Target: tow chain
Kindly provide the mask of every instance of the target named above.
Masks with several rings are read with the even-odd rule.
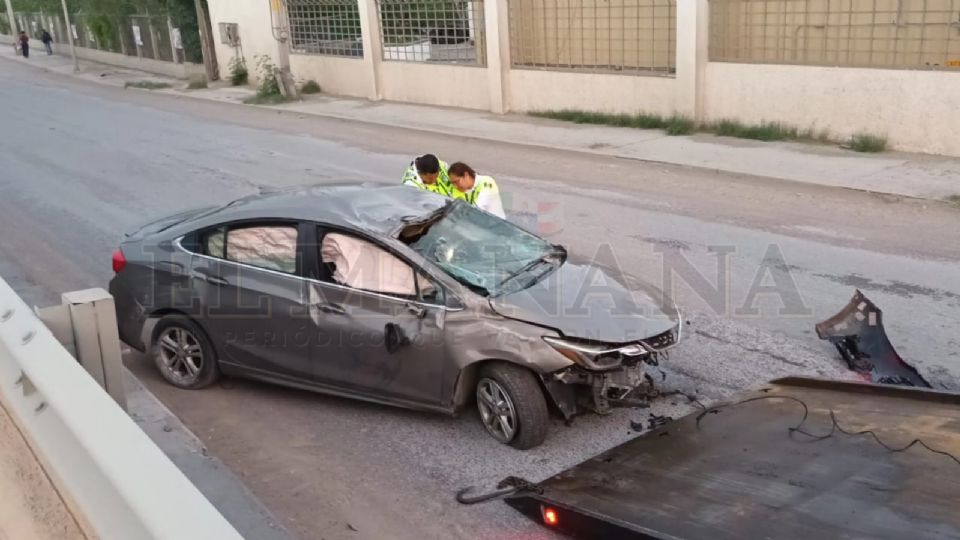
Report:
[[[497,499],[520,492],[526,492],[538,494],[543,494],[543,488],[534,483],[519,477],[509,476],[500,481],[497,485],[495,490],[490,492],[477,495],[468,495],[474,488],[474,486],[470,486],[457,492],[456,499],[459,503],[466,505],[470,505]]]

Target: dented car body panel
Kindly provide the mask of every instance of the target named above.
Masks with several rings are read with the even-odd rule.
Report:
[[[541,382],[549,401],[567,418],[584,409],[601,412],[644,380],[643,365],[655,362],[680,339],[680,316],[673,303],[653,287],[601,266],[567,261],[565,251],[486,213],[428,192],[407,187],[353,184],[306,188],[244,198],[215,210],[201,209],[160,220],[128,238],[121,247],[128,263],[109,285],[116,300],[121,339],[142,351],[150,344],[148,321],[173,313],[190,317],[209,335],[223,373],[376,402],[453,414],[473,401],[473,389],[480,367],[493,360],[528,368]],[[409,264],[419,293],[412,297],[358,289],[334,281],[319,251],[323,237],[332,232],[354,236]],[[485,251],[453,233],[490,220],[518,238],[522,248],[512,253],[510,244],[497,246],[499,257],[519,253],[503,267],[486,267]],[[263,236],[263,252],[248,260],[242,250],[259,249],[258,245],[232,246],[233,231],[244,230],[243,242],[270,227],[286,227],[287,235]],[[587,368],[580,358],[603,357],[603,369]],[[273,246],[277,238],[295,238],[284,262],[284,245]],[[675,337],[659,346],[643,341],[665,333]],[[592,290],[590,280],[600,276],[604,284]]]

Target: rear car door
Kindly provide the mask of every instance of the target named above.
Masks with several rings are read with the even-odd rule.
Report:
[[[302,224],[286,221],[233,223],[204,231],[199,238],[201,254],[195,256],[192,271],[196,289],[204,305],[203,323],[224,364],[260,374],[307,380],[313,375],[310,365],[310,324],[305,303],[306,283],[301,276],[303,261]]]
[[[316,327],[317,340],[312,359],[315,378],[322,384],[333,384],[384,397],[431,404],[440,403],[443,371],[447,360],[444,327],[446,309],[443,304],[443,289],[407,261],[371,239],[340,231],[320,228],[315,256],[317,280],[312,283],[309,293],[311,318]],[[335,236],[341,245],[338,257],[349,266],[333,264],[330,259],[335,250],[330,247]]]

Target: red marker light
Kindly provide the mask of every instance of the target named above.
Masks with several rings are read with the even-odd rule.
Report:
[[[542,512],[543,519],[545,524],[551,526],[557,525],[559,520],[557,511],[555,509],[547,507],[543,507]]]
[[[112,267],[114,272],[118,273],[123,270],[126,265],[126,260],[121,250],[118,249],[113,252],[112,257]]]

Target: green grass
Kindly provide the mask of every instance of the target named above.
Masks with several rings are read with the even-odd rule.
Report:
[[[960,194],[956,194],[945,197],[945,201],[953,205],[960,207]]]
[[[811,140],[815,139],[813,130],[800,131],[794,127],[775,122],[765,122],[758,124],[746,124],[733,120],[721,120],[712,125],[709,129],[714,135],[764,141],[799,140]]]
[[[672,136],[687,135],[693,133],[696,129],[696,122],[690,118],[678,115],[675,115],[668,119],[665,129],[667,134]]]
[[[616,114],[567,109],[530,112],[531,116],[571,122],[579,124],[588,124],[647,129],[664,129],[668,135],[687,135],[700,131],[712,133],[717,136],[732,137],[761,141],[793,141],[816,142],[827,144],[836,142],[827,129],[817,130],[813,128],[802,129],[778,122],[764,122],[757,124],[748,124],[735,120],[727,119],[704,125],[698,125],[693,119],[680,115],[668,117],[648,113],[626,114]],[[853,136],[845,146],[859,152],[881,152],[886,149],[887,141],[886,137],[863,133]]]
[[[531,112],[531,116],[567,121],[579,124],[590,124],[647,129],[661,129],[666,127],[667,123],[660,115],[642,113],[634,114],[614,114],[582,111],[566,109],[568,110]]]
[[[258,93],[243,100],[243,103],[253,105],[268,105],[287,103],[289,100],[279,93],[259,93]]]
[[[129,81],[125,83],[124,88],[134,88],[151,90],[160,89],[164,89],[172,87],[169,83],[164,82],[160,82],[145,80],[139,81]]]
[[[307,80],[302,86],[300,90],[302,94],[316,94],[321,92],[321,88],[319,84],[313,80]]]
[[[849,144],[849,148],[857,152],[864,152],[873,153],[882,152],[886,149],[887,141],[886,137],[865,133],[857,133],[851,137]]]
[[[195,90],[196,89],[207,89],[208,85],[206,79],[200,79],[189,82],[187,89]]]

